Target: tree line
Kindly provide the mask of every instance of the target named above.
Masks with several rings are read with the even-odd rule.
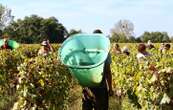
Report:
[[[163,42],[168,43],[173,42],[173,37],[168,37],[170,36],[166,33],[168,32],[144,32],[141,36],[137,37],[132,36],[129,38],[126,37],[123,33],[121,34],[113,33],[111,37],[111,41],[113,42],[126,43],[124,42],[129,43],[135,43],[146,42],[150,40],[151,42],[156,43],[165,43]]]
[[[10,38],[15,40],[21,43],[31,44],[32,43],[39,43],[43,40],[45,39],[49,39],[51,43],[61,43],[67,38],[72,35],[79,33],[82,33],[82,30],[78,30],[72,29],[68,32],[66,28],[62,23],[59,22],[57,18],[54,17],[44,18],[37,15],[26,16],[24,19],[18,19],[15,21],[13,20],[14,16],[12,16],[11,11],[11,9],[9,9],[0,4],[0,36],[2,37],[3,34],[6,34],[10,36]],[[111,33],[110,38],[111,42],[113,42],[126,43],[124,42],[133,43],[146,42],[151,39],[151,42],[159,42],[157,43],[164,42],[173,42],[173,37],[169,37],[167,33],[168,32],[144,32],[144,34],[138,37],[134,37],[134,27],[133,23],[128,20],[119,20],[115,25],[113,29],[111,29]]]
[[[29,17],[25,17],[23,20],[19,19],[16,21],[14,21],[8,26],[3,30],[3,34],[7,34],[13,39],[19,42],[24,43],[30,44],[31,43],[38,43],[42,41],[44,39],[49,39],[51,43],[60,43],[64,41],[65,39],[64,35],[65,37],[67,33],[67,32],[66,28],[60,23],[59,22],[55,17],[45,18],[47,19],[38,16],[36,15],[32,15]]]

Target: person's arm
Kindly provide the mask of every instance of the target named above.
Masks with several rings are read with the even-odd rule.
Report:
[[[109,55],[105,64],[105,69],[106,75],[105,75],[107,83],[109,88],[108,87],[109,91],[109,95],[112,96],[113,94],[112,81],[111,66],[110,68],[111,60],[111,56]]]
[[[42,53],[42,49],[39,49],[37,55],[41,55]]]
[[[108,85],[109,89],[109,93],[112,97],[113,93],[112,82],[112,76],[110,66],[109,64],[105,66],[107,66],[106,69],[107,67],[106,73],[107,71],[106,78]]]
[[[50,50],[53,51],[54,51],[53,47],[49,44]]]
[[[47,44],[50,50],[50,51],[54,51],[53,48],[49,42],[49,40],[47,40]]]

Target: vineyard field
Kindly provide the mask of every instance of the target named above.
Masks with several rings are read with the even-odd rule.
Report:
[[[68,70],[68,68],[63,65],[58,58],[57,53],[58,49],[60,45],[53,44],[54,52],[50,55],[46,57],[36,55],[40,46],[39,44],[33,44],[31,45],[23,44],[17,49],[12,51],[8,50],[0,50],[0,110],[56,110],[81,110],[81,104],[82,90],[80,86],[76,80],[72,77]],[[159,48],[160,44],[154,44],[156,48],[146,50],[152,55],[140,63],[136,59],[137,49],[138,44],[126,44],[124,43],[119,46],[122,47],[127,45],[130,51],[130,55],[128,56],[124,54],[115,54],[113,50],[113,45],[110,51],[112,58],[112,62],[111,67],[113,82],[114,96],[110,97],[110,101],[109,108],[111,110],[172,110],[173,102],[173,47],[169,50],[163,54],[160,53]]]

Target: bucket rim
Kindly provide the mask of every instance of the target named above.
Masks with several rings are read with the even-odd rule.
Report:
[[[60,47],[58,51],[58,60],[59,58],[61,62],[66,66],[70,68],[77,69],[89,69],[97,67],[104,63],[106,59],[102,60],[99,62],[95,64],[91,65],[79,66],[81,65],[69,65],[63,62],[65,61],[62,60],[61,53],[63,48],[69,41],[74,40],[74,37],[79,37],[77,36],[83,37],[87,37],[85,36],[89,37],[91,36],[92,37],[98,36],[102,38],[105,38],[109,40],[109,38],[108,38],[103,34],[98,33],[94,34],[88,34],[82,33],[80,34],[75,34],[71,36],[64,41]],[[109,44],[109,48],[107,49],[108,51],[106,56],[108,56],[108,55],[110,48],[110,41]],[[84,36],[82,36],[83,34]]]

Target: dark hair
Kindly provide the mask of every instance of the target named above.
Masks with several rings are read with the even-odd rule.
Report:
[[[138,52],[142,52],[146,50],[146,45],[144,44],[139,44],[138,47]]]
[[[94,33],[98,33],[102,34],[103,32],[99,29],[97,29],[92,32]]]
[[[171,46],[170,44],[166,44],[165,46],[167,50],[169,50]]]
[[[127,55],[130,55],[130,52],[123,52]]]
[[[119,44],[117,44],[116,42],[115,47],[119,47],[118,48],[120,47]]]

